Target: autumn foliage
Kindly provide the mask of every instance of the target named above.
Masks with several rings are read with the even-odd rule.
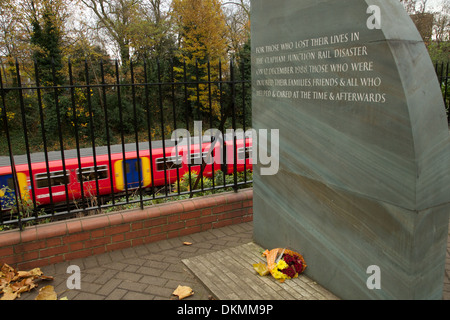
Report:
[[[177,59],[186,63],[186,68],[192,69],[190,81],[196,81],[205,82],[199,85],[199,93],[197,96],[197,88],[191,88],[190,93],[189,100],[195,104],[203,112],[209,112],[210,108],[216,116],[220,114],[220,86],[210,86],[208,81],[216,82],[220,80],[220,73],[225,70],[226,65],[222,65],[220,70],[218,62],[227,60],[227,49],[228,45],[226,19],[221,7],[220,1],[216,0],[174,0],[172,3],[172,15],[179,34],[180,42],[180,48]],[[184,67],[174,68],[181,78],[184,71]],[[212,101],[209,101],[209,91],[211,91]]]
[[[38,285],[38,280],[53,280],[53,277],[44,275],[40,268],[35,268],[29,271],[19,271],[12,267],[7,264],[3,264],[0,270],[0,294],[4,293],[0,300],[15,300],[16,298],[20,298],[21,293],[28,292],[37,287]],[[45,300],[54,294],[48,295],[47,293],[52,291],[51,286],[47,286],[42,288],[42,289],[46,288],[42,294],[38,295],[39,299],[37,300]]]

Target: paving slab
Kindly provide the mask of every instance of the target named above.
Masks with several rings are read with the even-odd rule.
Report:
[[[265,258],[261,256],[264,249],[253,242],[250,242],[243,245],[197,256],[181,260],[189,269],[211,292],[217,299],[222,300],[339,300],[339,298],[303,274],[296,278],[287,280],[282,283],[270,276],[261,276],[253,269],[253,264],[261,262],[266,263]]]

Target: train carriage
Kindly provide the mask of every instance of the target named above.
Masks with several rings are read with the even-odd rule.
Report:
[[[220,143],[215,144],[213,151],[210,151],[211,142],[203,142],[200,149],[200,144],[194,144],[190,146],[173,146],[164,148],[157,148],[144,150],[125,152],[125,158],[122,152],[94,156],[83,156],[79,158],[67,158],[64,162],[60,160],[54,160],[47,162],[31,162],[31,177],[28,164],[16,165],[16,180],[19,190],[18,197],[25,201],[34,201],[41,206],[52,204],[72,202],[84,198],[109,196],[140,188],[150,190],[152,186],[159,187],[175,184],[179,178],[190,171],[200,172],[202,161],[206,162],[210,153],[210,157],[202,173],[206,177],[211,177],[214,171],[222,170],[227,174],[233,174],[235,161],[237,171],[252,170],[251,138],[236,140],[236,145],[231,141],[227,141],[225,149]],[[12,173],[11,166],[0,167],[0,209],[7,210],[14,206],[16,188]]]

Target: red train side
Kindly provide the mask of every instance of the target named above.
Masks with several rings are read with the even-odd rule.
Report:
[[[192,163],[189,170],[199,172],[202,159],[199,151],[200,145],[194,145],[188,150],[186,146],[168,147],[164,152],[163,148],[152,149],[150,159],[150,150],[139,150],[139,163],[136,151],[126,152],[124,159],[122,153],[114,153],[110,155],[100,155],[96,157],[95,162],[93,157],[70,158],[64,161],[65,169],[61,160],[49,161],[49,174],[47,174],[47,166],[45,162],[31,163],[32,176],[30,176],[28,164],[16,165],[17,181],[21,198],[32,199],[34,194],[36,202],[40,205],[70,201],[81,199],[82,189],[86,198],[96,195],[98,185],[98,196],[105,196],[139,188],[148,188],[152,186],[159,187],[176,183],[178,173],[180,178],[189,171],[188,163]],[[236,142],[236,169],[239,173],[245,169],[252,170],[251,148],[253,139],[248,138],[244,140],[239,138]],[[11,197],[6,190],[14,189],[11,167],[0,167],[0,206],[3,210],[8,208],[6,197]],[[204,176],[211,178],[214,164],[214,171],[222,170],[222,146],[217,143],[214,148],[214,161],[209,161],[204,170]],[[234,146],[232,142],[226,142],[226,175],[234,172]],[[211,143],[206,141],[202,146],[202,156],[206,159]],[[80,169],[83,182],[83,189],[80,180]]]

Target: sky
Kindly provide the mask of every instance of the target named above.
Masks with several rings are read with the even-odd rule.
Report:
[[[428,0],[427,5],[428,10],[437,10],[445,3],[446,3],[450,2],[450,0]]]

